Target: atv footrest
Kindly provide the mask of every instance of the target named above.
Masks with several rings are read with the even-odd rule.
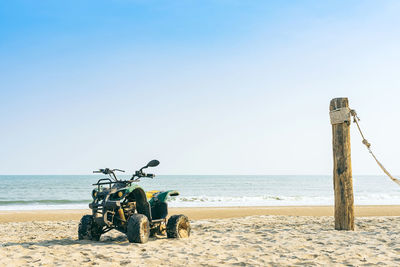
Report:
[[[155,223],[162,222],[166,219],[155,219],[150,221],[153,223]]]

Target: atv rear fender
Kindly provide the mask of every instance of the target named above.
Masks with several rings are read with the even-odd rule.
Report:
[[[171,196],[178,196],[179,194],[179,192],[175,190],[169,190],[167,191],[163,191],[159,193],[154,195],[149,201],[151,205],[156,202],[158,201],[162,202],[166,202],[168,197]]]

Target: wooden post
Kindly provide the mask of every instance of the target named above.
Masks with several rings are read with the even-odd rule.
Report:
[[[354,230],[354,201],[352,179],[351,154],[350,131],[350,121],[332,125],[333,143],[333,156],[334,162],[333,177],[335,201],[335,230]],[[331,100],[330,105],[330,112],[339,108],[348,108],[348,98],[336,98]]]

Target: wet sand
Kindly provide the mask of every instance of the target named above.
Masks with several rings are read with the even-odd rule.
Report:
[[[238,207],[204,208],[170,208],[169,214],[185,214],[192,220],[204,219],[231,218],[258,215],[279,215],[302,216],[333,216],[333,206],[277,206],[275,207]],[[5,222],[43,221],[79,220],[84,214],[90,214],[91,210],[87,209],[88,210],[48,210],[26,211],[0,211],[0,223]],[[380,205],[382,206],[355,206],[355,215],[359,217],[380,216],[400,216],[400,206]]]

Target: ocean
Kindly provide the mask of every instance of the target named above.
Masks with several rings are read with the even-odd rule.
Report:
[[[332,176],[326,175],[160,175],[152,179],[143,178],[139,183],[145,190],[167,190],[172,189],[180,191],[180,196],[171,198],[169,203],[169,207],[217,207],[240,206],[284,206],[317,205],[334,205],[334,198]],[[91,201],[92,184],[104,176],[99,175],[0,175],[0,210],[68,209],[86,209]],[[400,187],[385,176],[353,176],[353,183],[356,205],[400,205]],[[120,178],[128,179],[128,176],[120,176]]]

